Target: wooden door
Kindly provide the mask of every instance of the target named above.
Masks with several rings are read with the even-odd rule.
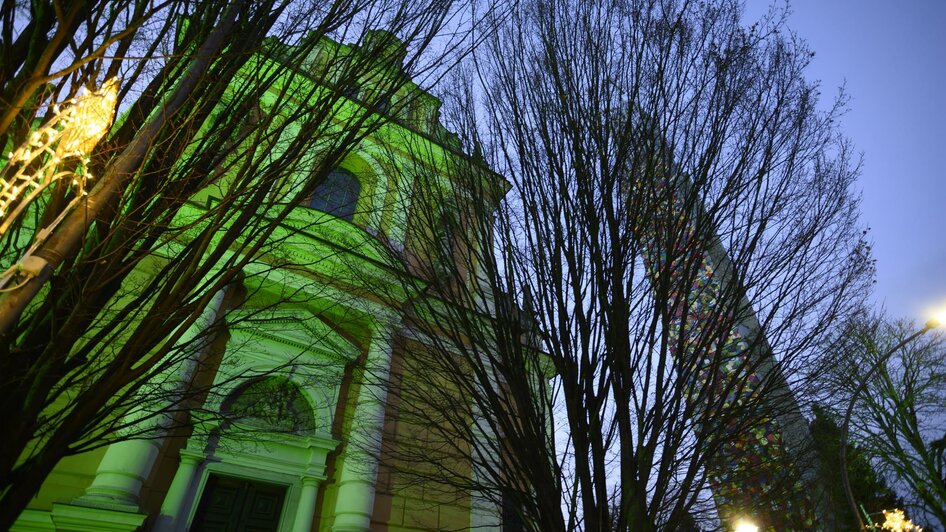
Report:
[[[285,495],[287,487],[216,475],[210,475],[203,492],[194,521],[190,530],[196,532],[277,532]]]

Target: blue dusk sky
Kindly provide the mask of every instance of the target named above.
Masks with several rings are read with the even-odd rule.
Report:
[[[891,316],[926,321],[930,307],[946,305],[946,110],[946,0],[792,0],[788,24],[816,53],[808,73],[809,79],[821,81],[823,99],[830,100],[843,83],[850,98],[850,111],[843,117],[842,128],[864,155],[863,173],[859,185],[863,195],[862,220],[869,227],[878,271],[873,301],[886,307]],[[756,19],[770,3],[762,0],[747,0],[747,22]]]

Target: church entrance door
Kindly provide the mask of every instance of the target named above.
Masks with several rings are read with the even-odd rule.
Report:
[[[216,475],[211,474],[208,479],[190,531],[197,532],[272,532],[277,531],[287,487]]]

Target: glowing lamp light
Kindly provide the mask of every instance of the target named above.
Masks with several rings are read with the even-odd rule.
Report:
[[[916,525],[906,517],[903,511],[899,509],[893,510],[883,510],[883,513],[885,520],[881,527],[882,530],[886,530],[894,532],[922,532],[922,528]]]
[[[930,318],[926,324],[928,328],[936,328],[943,327],[946,323],[946,305],[930,313]]]
[[[99,89],[85,92],[74,98],[53,106],[54,116],[30,135],[26,142],[7,154],[7,160],[0,174],[0,236],[4,233],[11,223],[40,192],[61,179],[67,179],[75,189],[78,196],[84,195],[86,182],[93,177],[85,168],[89,161],[89,155],[96,145],[106,134],[111,126],[117,101],[118,79],[112,78],[105,82]],[[70,159],[77,160],[77,165],[72,169],[60,169],[63,162]]]
[[[742,519],[736,522],[736,523],[734,532],[759,532],[760,529],[758,525],[754,524],[753,522],[746,519]]]
[[[82,156],[90,153],[97,143],[107,132],[111,125],[114,111],[117,101],[117,94],[118,82],[117,78],[112,78],[104,83],[100,89],[79,97],[75,100],[74,104],[60,114],[65,116],[66,122],[63,126],[62,135],[57,151],[62,153],[66,156]]]

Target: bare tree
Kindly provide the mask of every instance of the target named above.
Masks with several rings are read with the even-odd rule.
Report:
[[[811,393],[799,370],[814,362],[817,343],[863,297],[873,271],[857,220],[857,197],[850,191],[859,167],[837,125],[844,100],[820,108],[817,87],[803,78],[811,53],[785,29],[781,11],[745,28],[738,2],[695,3],[670,1],[580,2],[563,1],[521,3],[505,26],[479,51],[452,93],[451,124],[461,132],[470,157],[446,158],[447,169],[414,197],[418,222],[404,251],[392,249],[413,268],[415,297],[404,318],[417,339],[392,386],[401,408],[398,430],[388,436],[389,469],[503,511],[507,523],[535,530],[671,530],[691,521],[730,523],[747,516],[769,529],[831,527],[830,517],[818,512],[820,485],[799,398]],[[413,448],[397,442],[413,431],[427,442]],[[415,161],[433,160],[420,149]]]
[[[946,443],[946,428],[944,424],[946,404],[946,339],[942,334],[929,333],[891,353],[891,349],[916,332],[914,325],[906,320],[893,321],[881,314],[861,314],[840,331],[828,347],[836,356],[835,365],[822,375],[827,398],[840,412],[844,412],[857,388],[865,380],[864,369],[880,362],[879,370],[869,377],[864,388],[856,397],[851,424],[850,440],[856,444],[871,466],[905,497],[908,514],[938,521],[941,527],[946,525]],[[888,360],[881,359],[890,353]]]
[[[293,214],[341,158],[394,114],[390,98],[406,83],[437,75],[468,46],[465,4],[438,2],[422,5],[401,1],[282,2],[194,2],[170,0],[162,2],[5,2],[2,16],[0,142],[4,148],[3,170],[6,215],[0,248],[6,270],[0,309],[0,403],[11,416],[0,451],[0,529],[11,525],[60,458],[128,437],[152,437],[155,424],[186,423],[186,411],[200,406],[216,363],[207,357],[208,347],[221,332],[224,312],[280,268],[309,268],[280,252],[280,245],[318,221]],[[95,135],[69,145],[76,124],[59,116],[97,94],[111,99],[120,116],[102,142],[111,120],[110,105],[99,111]],[[16,196],[26,187],[40,187],[43,194]],[[112,93],[93,89],[116,77]],[[287,298],[305,297],[307,288],[298,286]],[[359,89],[370,82],[371,93]]]

